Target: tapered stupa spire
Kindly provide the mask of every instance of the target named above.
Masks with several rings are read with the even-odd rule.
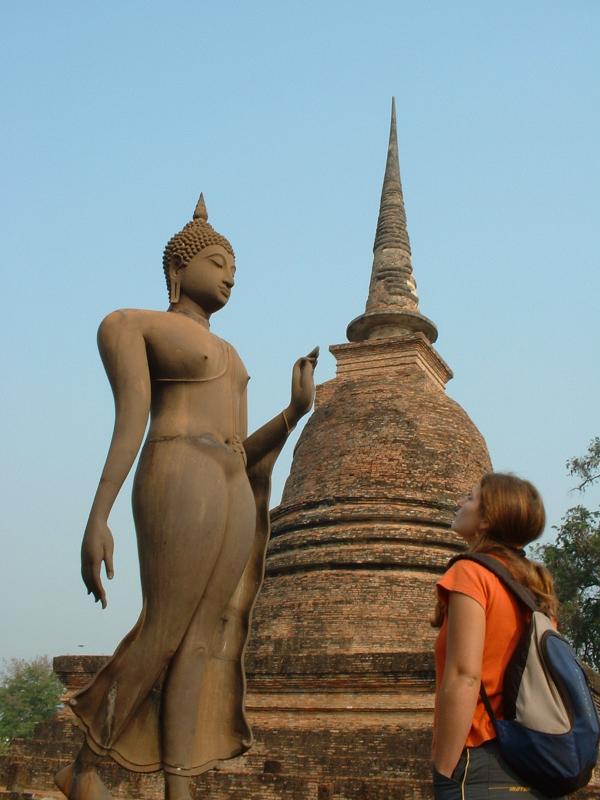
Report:
[[[379,214],[373,250],[374,256],[371,278],[365,313],[351,322],[347,330],[348,341],[358,341],[377,338],[385,338],[421,331],[433,343],[437,337],[437,330],[434,324],[419,312],[419,304],[411,260],[411,255],[400,175],[396,123],[395,99],[392,98],[391,122],[386,166],[381,196]]]
[[[392,98],[392,113],[386,167],[381,195],[380,208],[374,244],[374,252],[383,247],[391,247],[403,250],[410,256],[411,251],[406,223],[406,217],[400,176],[397,137],[395,98]]]

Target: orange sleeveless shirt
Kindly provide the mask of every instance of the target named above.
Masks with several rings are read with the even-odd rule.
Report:
[[[449,592],[459,592],[472,598],[485,610],[486,626],[481,674],[483,683],[496,716],[502,719],[502,687],[505,669],[528,622],[529,613],[523,610],[516,599],[495,575],[477,563],[463,560],[455,563],[436,584],[437,592],[441,600],[447,602]],[[475,747],[496,737],[493,725],[484,707],[479,696],[466,743],[466,747]],[[435,649],[436,675],[436,690],[441,685],[447,650],[447,615],[438,634]]]

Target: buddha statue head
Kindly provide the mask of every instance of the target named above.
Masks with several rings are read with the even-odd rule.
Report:
[[[201,193],[193,215],[193,219],[184,226],[182,230],[175,234],[166,245],[163,256],[163,267],[171,304],[178,301],[178,297],[173,295],[172,266],[175,261],[178,269],[184,268],[191,260],[196,255],[206,248],[217,244],[234,257],[234,251],[229,241],[215,230],[208,222],[208,216],[203,194]]]

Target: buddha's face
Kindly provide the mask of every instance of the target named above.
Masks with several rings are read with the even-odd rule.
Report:
[[[220,245],[211,245],[198,252],[185,266],[175,267],[180,283],[180,290],[182,295],[186,295],[208,313],[212,314],[222,308],[227,302],[234,284],[235,269],[235,257]]]

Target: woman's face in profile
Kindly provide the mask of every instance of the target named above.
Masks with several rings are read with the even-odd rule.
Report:
[[[454,519],[451,528],[462,536],[469,545],[481,534],[483,520],[481,515],[480,500],[481,489],[478,482],[469,493],[459,500],[457,511]]]

